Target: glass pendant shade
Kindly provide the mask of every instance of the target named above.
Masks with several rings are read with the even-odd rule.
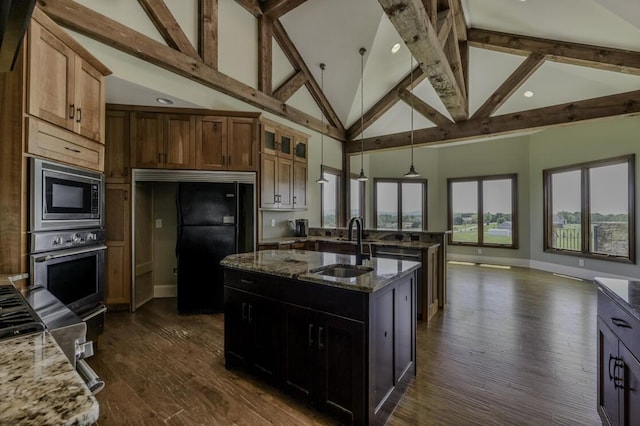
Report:
[[[357,178],[357,180],[362,182],[363,181],[367,181],[368,179],[368,178],[364,173],[364,169],[363,171],[362,167],[359,176]]]
[[[421,175],[415,169],[413,164],[411,164],[408,172],[404,174],[404,177],[412,178],[414,177],[418,177]]]
[[[322,168],[323,168],[322,163],[320,166],[320,176],[316,181],[316,183],[321,184],[328,183],[328,181],[324,176]]]

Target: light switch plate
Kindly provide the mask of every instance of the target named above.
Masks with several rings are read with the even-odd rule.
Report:
[[[276,225],[276,221],[275,219],[271,219],[271,227],[275,227]]]
[[[162,219],[156,219],[155,222],[155,227],[158,228],[162,228],[163,224],[163,223]]]

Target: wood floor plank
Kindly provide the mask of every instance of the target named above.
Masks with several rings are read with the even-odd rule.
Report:
[[[541,425],[600,425],[596,409],[596,289],[591,282],[578,282],[540,271],[518,268],[499,270],[474,266],[448,265],[448,305],[427,324],[418,322],[417,375],[388,421],[388,425]],[[301,402],[244,373],[225,370],[223,351],[224,317],[220,315],[177,316],[175,299],[155,299],[133,314],[122,312],[109,313],[98,352],[89,362],[108,384],[97,396],[100,403],[99,425],[268,425],[330,425],[336,422]]]

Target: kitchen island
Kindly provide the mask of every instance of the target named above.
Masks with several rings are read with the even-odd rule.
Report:
[[[384,424],[416,371],[416,275],[421,263],[403,260],[373,258],[355,267],[355,256],[300,250],[267,250],[228,256],[221,263],[225,268],[225,363],[227,368],[243,368],[328,413],[347,424]]]

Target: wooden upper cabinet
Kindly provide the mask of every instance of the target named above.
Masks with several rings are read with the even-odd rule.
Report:
[[[294,137],[294,149],[293,147],[295,161],[307,163],[308,159],[308,142],[307,138],[297,134]]]
[[[104,143],[105,93],[104,69],[100,70],[86,60],[58,36],[61,30],[52,28],[52,32],[36,20],[32,20],[29,32],[28,43],[28,94],[27,113],[98,142]],[[91,62],[96,63],[94,58]]]
[[[278,155],[278,139],[277,132],[276,128],[272,126],[267,124],[262,124],[262,135],[261,152],[265,154],[274,155]]]
[[[125,183],[130,181],[130,146],[129,142],[130,132],[130,122],[129,113],[124,111],[106,111],[105,138],[105,146],[106,150],[105,157],[105,178],[107,183]]]
[[[280,130],[278,133],[279,138],[278,147],[279,151],[278,155],[283,158],[293,159],[294,141],[293,134],[283,130]]]
[[[140,112],[133,112],[131,116],[131,145],[130,149],[131,161],[131,166],[135,168],[162,168],[189,169],[193,168],[193,151],[195,135],[195,118],[189,115]]]
[[[297,209],[303,208],[307,208],[307,191],[308,175],[307,164],[302,162],[294,161],[293,168],[293,207]]]
[[[243,171],[253,171],[257,170],[256,157],[256,123],[254,118],[230,117],[203,116],[197,117],[195,159],[197,169]]]
[[[286,158],[279,158],[277,168],[278,196],[279,208],[289,209],[294,207],[293,196],[293,161]]]

